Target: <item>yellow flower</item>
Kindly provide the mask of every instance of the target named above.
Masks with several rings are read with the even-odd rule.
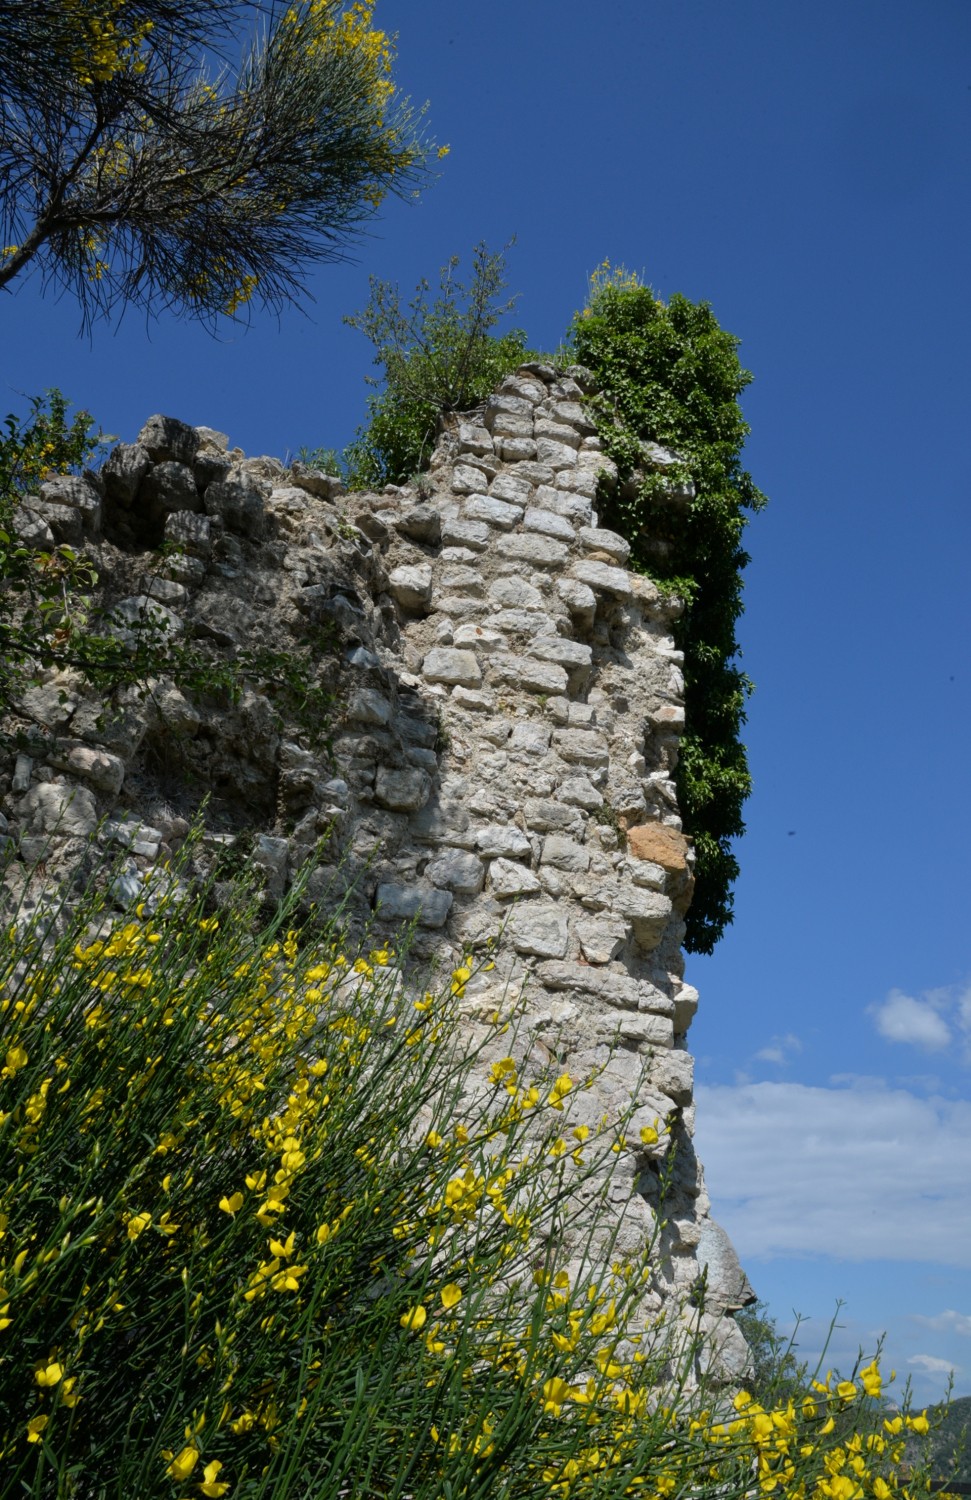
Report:
[[[238,1191],[229,1197],[225,1196],[221,1198],[218,1205],[221,1211],[233,1215],[243,1206],[244,1199],[242,1193]]]
[[[842,1401],[847,1402],[854,1400],[858,1393],[855,1385],[849,1381],[841,1381],[837,1386],[837,1393]]]
[[[41,1415],[31,1418],[27,1425],[27,1441],[31,1443],[36,1443],[41,1441],[42,1435],[48,1423],[49,1419],[47,1415]]]
[[[163,1456],[171,1459],[166,1470],[169,1477],[180,1481],[187,1478],[193,1470],[200,1456],[198,1447],[193,1444],[187,1444],[178,1454],[173,1456],[170,1452],[164,1452]]]
[[[60,1363],[52,1360],[49,1364],[38,1366],[35,1370],[35,1380],[40,1387],[52,1387],[57,1385],[63,1377],[63,1369]]]
[[[441,1300],[446,1310],[450,1310],[458,1304],[461,1299],[463,1294],[461,1289],[456,1283],[449,1283],[441,1289],[440,1294]]]
[[[419,1304],[404,1312],[400,1319],[400,1325],[409,1330],[418,1331],[423,1327],[427,1319],[427,1310],[423,1305]]]
[[[866,1395],[872,1397],[879,1397],[882,1392],[882,1377],[877,1365],[875,1361],[860,1371],[860,1376]]]
[[[147,1212],[142,1212],[131,1217],[127,1224],[127,1233],[128,1237],[131,1241],[135,1241],[151,1224],[152,1220],[151,1214]]]
[[[213,1460],[204,1466],[204,1479],[198,1486],[201,1494],[214,1500],[226,1494],[230,1487],[230,1483],[218,1481],[217,1477],[223,1466],[219,1460]]]

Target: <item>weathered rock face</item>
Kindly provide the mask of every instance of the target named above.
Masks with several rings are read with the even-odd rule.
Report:
[[[711,1220],[702,1171],[693,1152],[692,1060],[685,1045],[698,994],[683,982],[683,917],[692,896],[692,850],[681,830],[673,777],[684,719],[682,661],[670,632],[681,605],[626,569],[628,543],[597,524],[598,480],[612,476],[582,401],[587,376],[527,365],[484,405],[445,430],[421,486],[347,497],[329,476],[228,450],[221,435],[157,416],[93,478],[59,482],[25,510],[39,537],[83,534],[103,585],[104,628],[133,640],[147,620],[158,638],[194,641],[220,662],[261,646],[295,651],[320,638],[320,672],[335,695],[329,742],[276,711],[269,693],[248,690],[236,704],[189,697],[166,680],[102,703],[70,673],[51,677],[25,699],[23,725],[35,733],[37,751],[3,767],[7,893],[22,895],[30,863],[45,853],[48,875],[77,869],[99,816],[112,815],[99,836],[124,848],[126,864],[113,890],[119,910],[137,901],[181,841],[204,794],[210,797],[202,862],[238,841],[277,897],[326,834],[325,857],[309,881],[309,900],[347,892],[351,925],[416,923],[412,959],[455,963],[501,933],[495,968],[471,981],[461,1002],[472,1034],[481,1018],[525,993],[524,1047],[581,1075],[602,1070],[584,1105],[591,1124],[638,1093],[634,1129],[667,1117],[676,1151],[656,1283],[645,1305],[694,1300],[705,1277],[703,1322],[726,1380],[743,1374],[748,1352],[728,1314],[752,1297],[725,1236]],[[634,1200],[615,1250],[630,1249],[654,1230],[662,1141],[618,1158],[611,1191],[617,1205]]]

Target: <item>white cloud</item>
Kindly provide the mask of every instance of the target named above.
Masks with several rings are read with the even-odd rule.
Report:
[[[881,1035],[891,1041],[918,1046],[928,1051],[941,1050],[949,1046],[951,1039],[950,1027],[939,1013],[938,991],[933,997],[929,994],[920,1000],[897,990],[892,990],[885,1000],[868,1008]]]
[[[908,1357],[907,1364],[915,1366],[928,1374],[940,1374],[947,1375],[953,1372],[956,1373],[961,1367],[953,1365],[950,1361],[925,1354],[919,1354]]]
[[[802,1043],[799,1037],[791,1033],[787,1033],[783,1036],[776,1036],[772,1038],[770,1044],[756,1053],[755,1058],[762,1061],[779,1064],[787,1062],[790,1055],[798,1053],[802,1050]]]
[[[971,1100],[926,1099],[878,1081],[856,1080],[850,1088],[824,1088],[785,1082],[747,1083],[739,1087],[699,1085],[696,1145],[705,1170],[715,1218],[722,1222],[744,1261],[798,1254],[853,1260],[907,1260],[971,1268]]]
[[[942,1332],[953,1332],[964,1336],[971,1337],[971,1316],[960,1313],[951,1308],[933,1317],[915,1314],[911,1315],[913,1321],[929,1329]]]

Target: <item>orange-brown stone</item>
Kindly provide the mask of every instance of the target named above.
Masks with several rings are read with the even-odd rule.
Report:
[[[672,872],[685,872],[688,868],[686,855],[688,847],[685,837],[675,828],[656,822],[652,822],[628,829],[629,852],[633,858],[653,862]]]

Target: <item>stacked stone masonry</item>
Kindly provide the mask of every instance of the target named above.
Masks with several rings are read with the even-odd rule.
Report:
[[[130,445],[118,444],[99,473],[50,481],[19,508],[20,537],[39,550],[66,541],[87,551],[100,573],[100,628],[134,640],[146,617],[163,637],[194,640],[228,661],[241,646],[298,647],[314,629],[339,646],[332,668],[336,716],[329,743],[284,720],[266,694],[248,690],[237,705],[205,706],[163,680],[103,703],[72,673],[52,674],[25,694],[21,727],[35,741],[2,770],[6,897],[27,912],[43,897],[28,873],[37,859],[62,878],[84,865],[93,835],[124,852],[112,895],[120,912],[158,891],[204,793],[210,798],[200,869],[239,840],[277,898],[325,836],[325,856],[310,878],[307,900],[345,898],[352,928],[375,922],[381,934],[415,923],[411,961],[452,965],[500,935],[495,969],[476,975],[461,1002],[472,1038],[485,1017],[523,997],[518,1047],[535,1062],[556,1059],[577,1077],[602,1069],[584,1104],[591,1125],[638,1093],[633,1128],[668,1118],[672,1136],[617,1161],[610,1193],[626,1210],[619,1251],[653,1232],[661,1156],[676,1146],[656,1281],[645,1308],[684,1303],[696,1322],[699,1285],[717,1366],[729,1381],[745,1370],[748,1352],[729,1314],[752,1297],[728,1240],[714,1221],[693,1144],[693,1061],[685,1040],[699,997],[683,979],[684,914],[692,896],[692,850],[681,829],[673,776],[684,721],[682,659],[670,631],[682,605],[627,568],[629,543],[598,524],[597,494],[615,479],[584,403],[587,372],[531,365],[508,377],[481,409],[450,421],[420,482],[377,495],[347,495],[333,477],[268,458],[248,459],[216,432],[156,416]]]

